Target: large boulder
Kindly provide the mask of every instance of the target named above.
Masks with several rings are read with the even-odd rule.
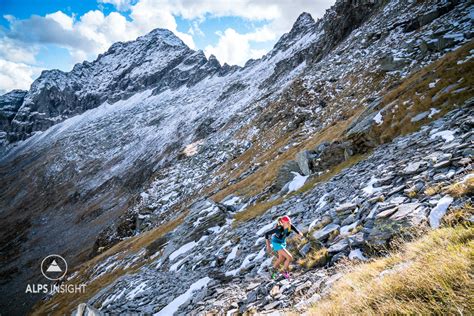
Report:
[[[347,141],[335,141],[323,147],[318,147],[316,150],[310,165],[312,172],[316,172],[323,171],[327,170],[336,165],[346,160],[349,156],[353,155],[352,143]]]
[[[427,220],[426,212],[427,212],[426,208],[419,203],[406,203],[381,212],[376,216],[373,227],[368,235],[367,242],[369,245],[377,247],[386,245],[395,235],[402,233],[406,229],[413,227],[426,226]]]
[[[307,176],[311,174],[310,165],[310,163],[311,155],[309,151],[305,150],[306,151],[299,152],[296,156],[296,162],[297,162],[300,169],[303,174],[303,175]]]
[[[374,132],[373,129],[373,126],[378,123],[373,119],[381,112],[384,110],[378,111],[378,107],[380,106],[381,102],[381,98],[376,98],[369,103],[366,108],[348,127],[345,132],[345,137],[352,142],[354,153],[366,153],[369,149],[374,148],[379,144],[378,137]]]
[[[276,191],[280,191],[286,184],[292,180],[293,180],[294,176],[293,172],[301,173],[302,172],[297,162],[293,160],[289,160],[291,161],[286,161],[280,168],[278,172],[275,184],[274,183],[274,188]]]

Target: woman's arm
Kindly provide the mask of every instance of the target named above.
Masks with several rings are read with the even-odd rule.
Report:
[[[298,235],[303,236],[303,235],[292,223],[291,225],[291,229],[297,233]]]
[[[269,255],[272,255],[272,250],[270,244],[270,242],[267,238],[266,241],[266,245],[267,251]]]
[[[266,245],[267,251],[269,255],[272,255],[272,249],[270,245],[270,240],[269,240],[271,235],[274,234],[277,230],[275,227],[274,229],[270,230],[265,233]]]
[[[270,236],[278,231],[278,229],[276,228],[273,229],[268,231],[263,235],[265,235],[265,239],[268,240],[269,240]]]

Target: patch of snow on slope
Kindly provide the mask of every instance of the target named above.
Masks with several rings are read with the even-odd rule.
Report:
[[[441,131],[433,134],[433,135],[430,136],[430,139],[435,139],[436,137],[440,137],[444,139],[446,141],[444,142],[449,142],[453,140],[454,138],[454,131],[444,130],[446,131]]]
[[[179,271],[178,269],[182,264],[188,257],[186,257],[178,261],[171,266],[170,265],[169,271]]]
[[[255,258],[255,254],[248,254],[244,259],[240,267],[237,268],[233,270],[228,271],[224,274],[227,276],[234,276],[240,272],[243,269],[248,266],[251,261],[254,256]]]
[[[235,259],[237,251],[239,247],[238,245],[234,247],[233,248],[230,253],[227,257],[225,261],[225,263],[226,263],[234,259]]]
[[[182,305],[191,298],[194,292],[198,291],[207,286],[207,284],[212,280],[208,277],[205,277],[198,280],[190,286],[190,287],[186,292],[182,294],[177,297],[166,306],[157,313],[154,314],[154,316],[164,316],[173,315],[179,308]]]
[[[367,186],[362,189],[367,195],[371,195],[375,192],[380,191],[380,188],[374,188],[373,184],[374,184],[379,180],[373,176],[372,176],[368,183],[367,182]]]
[[[233,197],[232,198],[228,200],[223,202],[223,204],[228,206],[232,206],[239,203],[241,199],[239,198],[241,197],[235,196]]]
[[[227,240],[229,241],[225,241],[227,242],[223,244],[225,245],[222,245],[216,253],[215,255],[217,256],[222,249],[231,245],[232,244],[230,240]]]
[[[383,122],[383,118],[380,110],[373,119],[376,123],[377,125],[381,125]]]
[[[139,294],[144,291],[147,285],[147,282],[142,282],[128,293],[126,297],[127,297],[128,300],[132,300],[133,299]]]
[[[171,254],[169,257],[170,261],[172,261],[180,255],[185,253],[187,252],[196,246],[198,243],[194,241],[192,241],[182,246]]]
[[[434,207],[430,213],[429,217],[429,221],[430,225],[433,228],[437,228],[441,225],[440,224],[442,218],[446,212],[449,206],[453,201],[453,198],[450,196],[445,196],[439,200],[435,208]]]
[[[430,108],[430,112],[428,117],[431,118],[436,114],[440,112],[441,111],[435,108]]]
[[[306,181],[308,177],[309,176],[303,176],[296,172],[291,172],[294,174],[294,178],[293,179],[289,184],[289,192],[297,191],[299,189],[303,186]]]

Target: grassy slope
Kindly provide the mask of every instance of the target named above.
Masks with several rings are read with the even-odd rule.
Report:
[[[351,271],[334,284],[330,295],[321,301],[310,310],[310,315],[399,315],[403,314],[418,315],[466,315],[474,313],[474,228],[461,226],[449,227],[433,231],[419,240],[405,244],[400,251],[383,258],[351,268]]]

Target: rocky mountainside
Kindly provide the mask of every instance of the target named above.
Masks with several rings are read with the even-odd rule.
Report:
[[[66,282],[85,282],[90,290],[83,296],[54,295],[33,308],[38,312],[70,313],[80,303],[111,313],[180,313],[267,311],[295,306],[302,310],[339,275],[331,269],[295,270],[296,281],[290,284],[270,282],[264,275],[270,260],[265,254],[262,235],[276,217],[289,212],[298,226],[308,232],[310,241],[293,251],[303,257],[326,248],[325,260],[319,266],[331,266],[343,257],[364,259],[376,253],[373,248],[384,245],[406,227],[436,226],[449,205],[456,207],[466,199],[425,193],[425,189],[466,180],[472,169],[472,52],[473,6],[467,1],[424,2],[395,0],[360,2],[339,1],[317,21],[304,12],[270,52],[258,60],[249,60],[244,67],[221,65],[212,55],[208,60],[201,51],[193,51],[169,31],[157,29],[133,42],[115,44],[95,61],[76,65],[71,72],[46,71],[32,84],[30,91],[13,91],[0,97],[2,155],[0,159],[1,259],[1,310],[11,314],[23,314],[40,297],[23,293],[26,282],[44,282],[37,268],[43,257],[54,252],[63,255],[74,269]]]

